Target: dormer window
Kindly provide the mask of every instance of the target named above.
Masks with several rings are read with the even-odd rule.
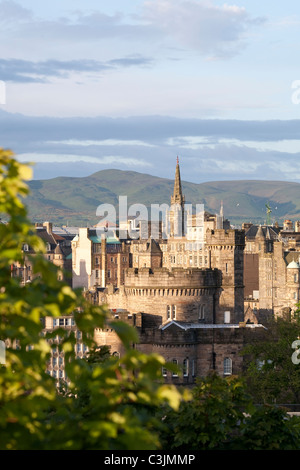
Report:
[[[23,247],[23,251],[24,251],[28,252],[29,250],[29,245],[28,244],[24,244]]]

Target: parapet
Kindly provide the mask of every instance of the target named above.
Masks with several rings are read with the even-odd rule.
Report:
[[[143,287],[152,288],[163,287],[165,288],[177,286],[181,288],[199,288],[209,286],[215,286],[218,280],[218,270],[214,269],[188,268],[190,269],[176,268],[169,270],[166,268],[143,268],[139,269],[131,268],[127,270],[125,282],[125,288],[136,288]]]
[[[208,229],[206,233],[206,245],[218,245],[245,246],[245,231],[236,229],[216,229],[212,230]]]

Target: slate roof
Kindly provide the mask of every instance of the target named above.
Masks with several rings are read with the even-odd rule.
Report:
[[[245,232],[246,239],[253,239],[257,236],[262,236],[267,239],[276,240],[278,239],[279,231],[280,233],[280,229],[278,226],[278,228],[274,226],[263,226],[253,225]]]

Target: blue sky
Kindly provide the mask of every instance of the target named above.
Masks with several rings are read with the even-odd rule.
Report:
[[[300,103],[300,73],[299,69],[300,35],[300,5],[293,0],[264,2],[253,0],[225,2],[214,0],[143,0],[120,1],[72,0],[41,2],[36,0],[0,1],[0,81],[5,84],[6,100],[0,107],[0,146],[13,149],[21,161],[35,161],[34,177],[41,179],[59,176],[84,176],[106,168],[117,168],[173,178],[177,154],[180,158],[182,179],[195,182],[246,179],[260,179],[300,181]]]

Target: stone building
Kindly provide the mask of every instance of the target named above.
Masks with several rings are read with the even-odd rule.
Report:
[[[278,316],[294,311],[299,300],[300,278],[299,279],[300,241],[299,223],[295,222],[295,231],[291,221],[287,220],[282,227],[276,226],[258,226],[247,223],[246,238],[246,246],[244,255],[245,303],[246,310],[250,307],[256,311],[257,318],[264,320],[274,316]]]
[[[53,230],[52,223],[48,222],[44,222],[43,224],[35,224],[36,234],[45,242],[46,249],[45,258],[50,261],[55,265],[60,268],[58,275],[59,279],[64,281],[71,285],[72,281],[71,268],[71,249],[65,238],[54,233]],[[38,276],[38,273],[34,274],[33,273],[31,257],[36,254],[30,245],[24,243],[23,248],[24,259],[23,263],[15,262],[11,267],[11,272],[13,277],[18,277],[22,283],[31,282],[34,278]]]
[[[87,228],[80,228],[77,236],[72,241],[72,285],[74,288],[81,287],[87,290],[99,287],[105,287],[110,284],[117,287],[124,283],[125,271],[130,265],[130,253],[129,246],[115,237],[106,237],[95,229]]]
[[[123,282],[119,285],[108,284],[96,290],[99,303],[107,305],[112,317],[132,324],[139,332],[139,342],[135,347],[147,353],[158,352],[168,361],[178,365],[183,372],[179,374],[168,374],[165,368],[162,372],[167,381],[186,384],[193,384],[196,377],[205,376],[211,369],[222,375],[238,373],[242,366],[242,358],[239,353],[244,346],[262,327],[248,315],[248,323],[244,322],[244,258],[245,234],[243,230],[233,230],[224,225],[223,215],[216,217],[206,214],[197,228],[198,235],[191,240],[187,233],[180,210],[184,210],[184,199],[180,179],[179,162],[177,161],[175,176],[174,190],[171,200],[169,238],[164,238],[130,241],[128,245],[131,256],[129,266],[126,270]],[[108,328],[94,331],[97,344],[110,346],[112,353],[123,354],[122,345],[115,333]],[[178,206],[173,210],[174,202]]]

